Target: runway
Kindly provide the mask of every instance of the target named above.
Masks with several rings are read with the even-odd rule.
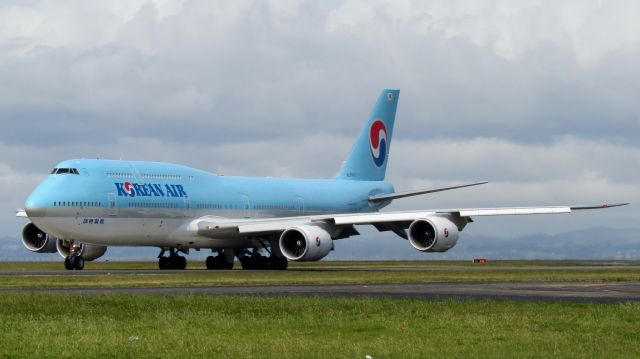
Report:
[[[430,272],[439,271],[495,271],[516,270],[520,271],[537,270],[575,270],[596,271],[605,269],[608,270],[635,270],[640,271],[640,265],[569,265],[555,266],[543,265],[521,266],[458,266],[454,265],[448,266],[442,266],[402,266],[372,267],[355,267],[341,268],[337,267],[321,268],[291,268],[286,271],[293,272],[336,272],[347,271],[360,272],[381,271],[385,272],[394,271]],[[83,275],[134,274],[171,274],[205,272],[212,272],[208,270],[204,269],[172,270],[148,269],[87,269],[80,271],[68,271],[63,269],[61,264],[61,269],[0,269],[0,276],[11,275]],[[214,272],[233,272],[233,270],[217,270]]]
[[[170,284],[132,287],[127,286],[110,288],[94,286],[79,288],[1,288],[0,293],[20,292],[74,294],[84,295],[119,294],[148,295],[240,295],[364,297],[433,300],[447,299],[480,300],[559,301],[605,303],[633,301],[640,301],[640,281],[517,281],[465,281],[431,282],[427,281],[420,283],[339,284],[281,284],[259,285],[255,283],[248,285],[234,285],[202,283],[192,286],[184,286],[179,282]],[[340,272],[367,272],[392,271],[400,272],[413,271],[420,277],[428,278],[428,272],[439,271],[451,272],[454,278],[467,272],[506,270],[515,270],[524,272],[545,270],[556,271],[570,270],[593,271],[619,269],[623,270],[640,271],[640,266],[634,265],[607,266],[595,265],[574,265],[553,266],[549,265],[515,266],[453,266],[404,266],[349,268],[295,268],[287,271],[303,275],[323,272],[327,273]],[[0,273],[0,278],[52,276],[56,278],[78,276],[104,276],[121,274],[128,275],[149,275],[184,274],[186,278],[190,274],[201,274],[212,275],[229,273],[246,275],[250,279],[252,271],[209,271],[202,269],[192,269],[185,271],[158,270],[154,269],[86,269],[82,271],[71,271],[51,269],[2,269]],[[273,271],[274,277],[285,272]]]
[[[601,303],[608,303],[632,301],[640,301],[640,282],[521,282],[473,283],[460,283],[382,284],[307,285],[196,286],[168,287],[83,288],[27,289],[0,289],[0,293],[17,292],[52,293],[86,295],[119,294],[148,295],[251,295],[284,296],[317,296],[362,297],[434,300],[449,299],[478,300],[558,301]]]

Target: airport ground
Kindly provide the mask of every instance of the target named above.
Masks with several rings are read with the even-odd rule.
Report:
[[[351,284],[413,284],[453,282],[527,282],[545,281],[582,282],[640,282],[640,263],[633,261],[495,261],[485,264],[474,264],[468,261],[323,261],[308,263],[291,263],[287,271],[249,271],[241,270],[211,271],[205,270],[203,263],[191,262],[186,271],[158,270],[156,262],[104,262],[88,263],[83,271],[65,271],[61,262],[0,262],[0,290],[12,288],[32,289],[47,288],[118,288],[141,287],[190,287],[248,285],[328,285]]]
[[[469,357],[565,357],[574,358],[607,357],[640,357],[640,330],[640,267],[638,262],[584,262],[580,261],[532,262],[509,261],[475,265],[468,262],[419,262],[326,262],[294,264],[289,271],[208,271],[199,269],[194,262],[188,271],[156,271],[153,263],[131,262],[90,263],[82,272],[60,270],[60,263],[0,263],[0,357],[268,357],[287,358],[310,357],[378,358]],[[596,292],[609,297],[602,301],[599,294],[580,297],[581,289],[600,288]],[[479,288],[498,288],[498,296],[474,294]],[[539,292],[553,294],[539,297]]]

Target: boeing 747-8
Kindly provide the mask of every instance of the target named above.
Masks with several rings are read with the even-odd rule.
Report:
[[[286,269],[288,261],[315,261],[326,257],[334,247],[334,241],[358,235],[357,225],[371,225],[380,231],[393,233],[405,239],[417,250],[423,252],[444,252],[455,246],[461,232],[473,217],[483,216],[568,213],[574,210],[601,208],[623,205],[573,206],[471,209],[449,209],[397,212],[379,212],[383,207],[400,198],[478,185],[484,182],[402,192],[396,192],[385,176],[399,95],[399,89],[384,89],[380,95],[370,116],[338,174],[331,179],[289,179],[222,176],[196,169],[169,163],[79,159],[60,162],[27,198],[24,209],[16,214],[31,221],[22,229],[22,240],[27,249],[41,253],[58,251],[64,259],[66,269],[83,269],[85,260],[94,260],[103,255],[109,246],[150,246],[159,248],[159,268],[164,269],[185,269],[189,249],[211,249],[214,255],[207,257],[206,267],[210,269],[232,269],[236,257],[244,269]]]

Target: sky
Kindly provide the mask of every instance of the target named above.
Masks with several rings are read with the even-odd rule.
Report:
[[[231,175],[325,178],[336,174],[382,87],[398,87],[401,91],[387,177],[400,190],[487,180],[488,185],[396,201],[389,210],[470,207],[586,204],[610,202],[631,202],[630,207],[557,216],[481,218],[464,230],[463,235],[507,238],[542,233],[552,235],[598,227],[627,230],[639,228],[640,181],[640,21],[640,3],[625,1],[421,1],[399,0],[296,1],[112,0],[108,1],[32,0],[3,0],[0,7],[0,237],[18,237],[24,221],[13,217],[30,192],[59,161],[71,158],[101,158],[176,162],[216,173]],[[618,241],[616,250],[639,250]]]

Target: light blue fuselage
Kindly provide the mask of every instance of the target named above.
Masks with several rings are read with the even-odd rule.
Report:
[[[221,176],[188,167],[166,163],[101,160],[70,160],[61,162],[54,170],[34,191],[25,203],[26,216],[41,230],[60,239],[100,245],[143,246],[156,246],[172,248],[224,248],[242,246],[255,247],[259,245],[240,235],[223,238],[201,237],[192,223],[199,218],[215,223],[241,218],[264,218],[305,216],[309,215],[374,212],[387,205],[390,201],[369,201],[369,196],[393,193],[393,186],[384,180],[388,159],[399,93],[398,89],[384,89],[379,95],[368,120],[362,128],[348,156],[334,179],[283,179]]]
[[[34,190],[25,203],[25,208],[31,219],[39,228],[59,238],[106,245],[183,245],[191,247],[211,247],[230,245],[228,241],[213,242],[209,239],[181,238],[179,229],[195,219],[207,216],[226,218],[266,218],[300,216],[330,213],[356,213],[377,211],[389,203],[372,203],[368,199],[371,195],[393,193],[393,186],[387,181],[357,181],[341,179],[287,179],[222,176],[183,166],[165,163],[81,159],[62,162],[55,167],[68,173],[52,173]]]

